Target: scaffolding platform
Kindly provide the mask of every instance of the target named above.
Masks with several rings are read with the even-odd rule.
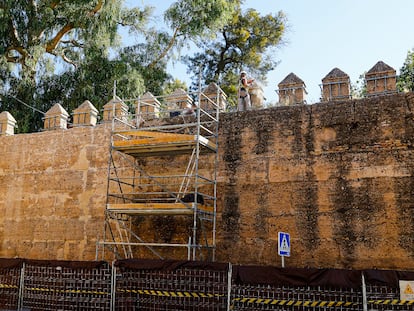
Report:
[[[133,131],[118,131],[113,133],[117,140],[113,140],[113,148],[126,154],[138,157],[143,157],[169,155],[187,154],[193,151],[197,144],[199,144],[201,153],[217,151],[217,144],[202,136],[186,134],[165,133],[152,131],[135,130]]]
[[[193,215],[197,207],[197,212],[213,215],[214,211],[213,206],[207,206],[198,204],[190,203],[183,203],[179,202],[177,203],[135,203],[113,204],[108,204],[107,209],[108,211],[118,213],[129,215]]]

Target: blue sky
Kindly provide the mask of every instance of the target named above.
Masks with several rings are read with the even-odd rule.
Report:
[[[275,102],[279,99],[276,92],[277,84],[281,81],[292,71],[305,82],[308,94],[306,99],[308,103],[314,103],[319,101],[321,79],[333,69],[337,67],[349,75],[352,83],[356,82],[361,74],[373,67],[377,61],[381,60],[397,70],[397,75],[405,60],[408,51],[414,48],[414,0],[330,0],[246,0],[243,8],[254,8],[262,14],[274,13],[282,10],[288,18],[288,28],[284,38],[286,43],[277,50],[273,58],[281,62],[267,77],[267,86],[263,87],[268,102]],[[168,0],[153,1],[145,0],[128,0],[127,4],[140,6],[144,4],[153,6],[157,8],[157,14],[161,14],[174,1]],[[170,73],[175,77],[187,82],[186,67],[177,63],[170,66]]]

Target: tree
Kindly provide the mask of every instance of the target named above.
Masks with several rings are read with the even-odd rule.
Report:
[[[202,0],[179,0],[171,5],[164,15],[165,22],[173,30],[173,34],[170,39],[167,45],[158,56],[149,66],[152,66],[161,59],[163,59],[175,47],[179,50],[187,41],[193,41],[202,40],[202,38],[211,38],[216,32],[230,21],[234,13],[240,5],[240,0],[212,0],[208,1]]]
[[[38,111],[46,111],[58,101],[69,113],[88,98],[99,110],[112,96],[114,81],[117,80],[117,94],[124,98],[136,97],[148,91],[156,95],[162,94],[164,89],[174,85],[173,77],[167,72],[167,64],[190,42],[206,42],[215,36],[218,30],[233,22],[235,11],[239,10],[241,0],[176,0],[164,14],[166,24],[171,27],[171,32],[161,31],[159,25],[149,29],[148,21],[152,12],[151,8],[123,8],[123,0],[33,0],[25,1],[3,0],[0,4],[0,54],[0,81],[1,109],[9,111],[18,120],[19,132],[36,131],[42,127],[42,114]],[[127,26],[130,32],[139,36],[140,43],[122,48],[119,45],[118,30]]]
[[[250,9],[243,13],[240,9],[234,14],[230,23],[224,26],[216,40],[203,40],[200,46],[201,52],[195,54],[194,56],[186,58],[189,72],[199,72],[201,67],[204,82],[207,84],[213,81],[217,81],[221,80],[222,87],[229,96],[236,94],[239,74],[241,70],[248,70],[258,81],[266,82],[265,76],[267,72],[273,69],[278,64],[274,56],[275,48],[282,43],[282,39],[285,29],[285,17],[282,12],[261,16],[257,11]]]
[[[403,91],[414,91],[414,48],[412,51],[408,51],[407,54],[405,61],[403,65],[400,69],[400,74],[397,81],[397,89],[402,92]]]
[[[118,39],[117,31],[119,26],[129,27],[131,31],[142,31],[151,12],[150,8],[146,7],[141,10],[136,8],[128,9],[122,7],[122,0],[107,1],[101,0],[74,0],[70,1],[54,0],[37,0],[25,1],[3,0],[0,5],[0,74],[3,84],[1,85],[3,94],[2,109],[10,111],[18,121],[18,132],[35,131],[42,127],[42,115],[35,111],[47,111],[50,106],[57,102],[69,104],[68,108],[72,108],[71,99],[79,105],[84,97],[100,93],[99,101],[106,93],[100,91],[115,79],[127,80],[131,89],[138,84],[142,84],[141,77],[130,70],[128,78],[119,72],[125,68],[118,62],[109,60],[109,50],[116,48]],[[24,102],[35,109],[27,108]],[[58,68],[60,73],[56,74]]]
[[[164,83],[172,78],[167,72],[168,57],[165,57],[159,60],[159,51],[162,51],[169,44],[170,36],[165,32],[159,31],[154,29],[150,29],[145,34],[145,42],[124,48],[119,53],[119,60],[127,64],[131,68],[135,70],[141,74],[145,84],[145,91],[148,91],[156,95],[162,93]]]
[[[172,93],[176,90],[180,88],[181,89],[188,91],[188,87],[185,82],[182,81],[178,79],[174,79],[174,80],[167,82],[164,88],[164,94],[167,95]]]
[[[122,1],[115,1],[93,0],[89,1],[81,0],[62,1],[58,0],[37,0],[25,1],[3,0],[0,5],[0,24],[4,27],[0,27],[0,55],[9,63],[17,65],[14,71],[18,73],[20,77],[34,79],[41,66],[44,68],[45,63],[56,58],[75,67],[79,63],[85,53],[89,52],[91,47],[100,47],[103,52],[116,43],[118,24],[127,25],[139,30],[145,22],[150,12],[150,8],[125,10],[122,6]]]
[[[45,77],[39,82],[36,90],[38,99],[50,106],[54,103],[60,102],[67,111],[72,111],[80,105],[85,100],[91,101],[100,112],[103,107],[113,95],[114,83],[116,81],[117,95],[123,98],[133,98],[137,97],[144,92],[145,88],[142,75],[128,63],[124,62],[118,58],[111,60],[103,56],[99,57],[97,56],[87,61],[82,63],[76,70],[66,71],[59,75],[54,75],[49,77]]]
[[[352,98],[363,98],[365,97],[367,93],[367,89],[365,77],[366,72],[365,71],[362,75],[361,73],[357,81],[353,84],[351,84],[351,94]]]

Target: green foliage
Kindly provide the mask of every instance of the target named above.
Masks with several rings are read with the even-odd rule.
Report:
[[[366,72],[364,72],[364,73],[360,75],[358,80],[353,84],[351,86],[351,94],[352,98],[363,98],[366,96],[367,92],[366,82],[365,77]]]
[[[122,62],[127,63],[129,67],[140,73],[145,83],[145,91],[149,91],[154,94],[157,95],[162,93],[163,84],[171,78],[166,72],[167,62],[166,57],[157,61],[155,59],[159,56],[159,52],[167,46],[170,38],[166,32],[158,32],[154,30],[148,30],[145,35],[145,43],[142,43],[127,47],[119,51],[119,60]]]
[[[403,65],[400,69],[400,74],[397,81],[397,89],[402,92],[405,91],[405,92],[409,91],[413,92],[414,90],[414,48],[412,51],[408,51],[407,54],[405,61]]]
[[[167,95],[172,93],[176,90],[178,89],[182,89],[186,91],[188,91],[188,87],[185,82],[182,81],[178,79],[174,79],[174,80],[167,82],[165,86],[164,87],[162,96],[163,95]]]
[[[187,57],[186,61],[190,72],[198,72],[202,67],[202,74],[205,84],[215,81],[221,81],[221,85],[223,89],[229,96],[229,100],[234,103],[236,102],[235,96],[237,92],[237,87],[240,70],[248,70],[255,79],[265,83],[265,76],[267,72],[275,68],[277,62],[274,57],[274,49],[281,44],[285,28],[285,17],[282,12],[273,15],[269,14],[261,17],[257,11],[250,9],[243,14],[240,9],[234,14],[230,23],[223,27],[215,41],[207,39],[202,41],[201,52],[197,53],[191,57]]]
[[[202,0],[178,0],[164,13],[165,20],[172,29],[177,29],[180,35],[187,37],[194,38],[205,36],[212,36],[217,31],[226,25],[230,20],[240,1],[230,0],[212,0],[208,1]]]
[[[179,51],[188,41],[202,41],[207,38],[211,39],[219,29],[231,21],[232,16],[240,3],[240,0],[212,0],[208,1],[200,0],[179,0],[172,4],[168,10],[164,14],[165,22],[173,29],[173,34],[166,46],[155,60],[149,65],[151,66],[171,53],[175,49]]]
[[[85,100],[89,100],[101,112],[103,107],[112,97],[115,82],[116,80],[116,94],[122,98],[135,98],[144,92],[145,88],[143,77],[137,69],[132,68],[131,64],[118,59],[110,60],[102,56],[93,58],[85,62],[74,70],[66,71],[60,75],[56,75],[42,80],[38,87],[39,96],[42,97],[43,102],[47,102],[51,105],[56,102],[60,102],[65,109],[69,112],[74,110]]]
[[[88,99],[99,109],[107,102],[112,95],[114,80],[119,81],[118,93],[127,97],[138,96],[145,88],[142,74],[128,63],[122,61],[117,53],[118,31],[121,25],[136,33],[144,31],[151,9],[147,7],[128,9],[122,7],[123,0],[108,1],[98,0],[73,0],[69,1],[49,0],[16,1],[5,0],[0,3],[0,23],[5,26],[0,27],[0,64],[1,92],[3,96],[2,110],[7,110],[18,120],[19,132],[36,131],[42,128],[42,114],[26,107],[13,98],[17,98],[31,106],[44,112],[57,102],[61,103],[68,112],[79,106],[83,100]],[[110,50],[115,51],[115,59],[110,59]]]
[[[185,84],[168,74],[167,65],[191,42],[196,43],[204,52],[187,59],[195,73],[199,74],[199,64],[203,65],[204,82],[208,83],[220,77],[225,83],[224,90],[230,94],[236,93],[238,72],[241,68],[249,70],[260,79],[277,64],[269,54],[271,48],[278,45],[284,30],[284,18],[281,13],[262,17],[252,9],[243,14],[240,10],[240,0],[179,0],[174,2],[164,14],[165,23],[172,28],[164,32],[159,25],[150,29],[148,24],[153,10],[149,7],[126,8],[121,0],[33,0],[29,1],[1,0],[0,8],[0,109],[9,111],[18,122],[18,132],[38,131],[43,127],[42,114],[58,101],[70,113],[85,100],[90,100],[100,112],[104,104],[112,98],[114,85],[117,80],[117,95],[124,98],[134,98],[148,91],[156,95],[168,93],[178,88],[187,88]],[[136,44],[121,48],[119,30],[127,30],[139,39]]]
[[[20,133],[35,131],[40,130],[40,124],[41,124],[43,115],[26,105],[33,105],[33,101],[29,101],[25,100],[23,101],[16,99],[16,97],[9,93],[2,96],[1,111],[7,111],[11,112],[13,116],[18,122],[18,127],[15,132]],[[33,94],[36,87],[32,80],[25,80],[21,81],[13,77],[8,82],[10,87],[14,89],[16,93],[20,94],[20,98],[33,98]],[[41,106],[37,105],[36,109],[43,111]]]
[[[0,29],[0,55],[10,63],[17,64],[15,71],[23,78],[35,78],[39,67],[39,62],[46,57],[52,57],[72,65],[76,65],[87,47],[96,46],[107,48],[113,44],[117,35],[117,26],[121,5],[121,1],[107,1],[99,0],[89,1],[81,0],[63,1],[43,0],[24,1],[4,0],[0,6],[5,9],[0,17],[0,24],[5,26]]]

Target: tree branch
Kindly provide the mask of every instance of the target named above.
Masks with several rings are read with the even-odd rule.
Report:
[[[64,61],[69,64],[70,64],[75,67],[75,69],[77,68],[77,64],[73,61],[68,58],[64,53],[64,51],[62,51],[61,56]]]
[[[7,47],[5,55],[7,62],[12,63],[19,63],[26,67],[26,59],[31,56],[28,51],[23,47],[17,29],[14,24],[12,19],[10,17],[9,23],[12,45],[12,46]],[[54,37],[47,41],[45,45],[45,51],[50,54],[58,56],[56,50],[60,42],[61,43],[70,44],[75,47],[84,48],[83,44],[75,40],[61,40],[65,35],[77,27],[74,22],[68,22],[56,33]],[[99,12],[102,8],[105,0],[99,0],[95,7],[86,14],[89,16],[93,16]],[[76,67],[75,62],[71,60],[62,52],[60,55],[64,61]],[[49,7],[53,10],[60,5],[61,0],[52,0]],[[37,11],[37,2],[34,0],[29,0],[35,12]],[[36,39],[40,39],[44,34],[45,30],[42,30]],[[5,9],[6,7],[4,4],[0,3],[0,9]]]
[[[224,71],[225,66],[226,64],[226,60],[225,55],[229,48],[230,48],[230,44],[228,39],[226,31],[225,30],[221,32],[223,33],[222,34],[225,42],[225,46],[221,48],[220,55],[219,53],[219,58],[215,72],[215,75],[219,76],[222,71]]]
[[[151,62],[148,66],[150,69],[154,67],[156,63],[160,61],[161,59],[165,57],[165,56],[172,47],[173,46],[175,41],[178,36],[178,33],[180,29],[178,26],[175,30],[173,35],[168,45],[164,50],[155,60]]]
[[[12,40],[15,46],[16,45],[20,45],[20,42],[19,35],[11,17],[9,20],[9,25],[11,29]]]
[[[55,9],[57,5],[58,5],[60,1],[58,0],[54,1],[50,4],[50,8],[52,9]]]
[[[53,54],[53,51],[59,43],[63,36],[73,29],[74,28],[74,24],[71,22],[69,22],[57,33],[55,37],[48,42],[46,46],[46,52]]]
[[[25,61],[27,56],[28,56],[28,52],[21,46],[9,46],[11,47],[7,47],[5,55],[8,62],[15,63],[19,63],[23,65],[25,65]],[[15,51],[19,53],[21,55],[19,56],[14,56],[10,55],[11,50],[12,51]]]
[[[6,59],[8,63],[20,63],[22,58],[17,56],[14,56],[6,55]]]
[[[61,40],[61,43],[67,44],[71,44],[75,47],[83,48],[84,46],[84,44],[82,43],[77,42],[77,41],[73,39],[71,40]]]
[[[132,26],[135,24],[131,23],[127,23],[118,21],[117,23],[116,21],[117,24],[124,27],[128,26]]]
[[[103,4],[103,0],[99,0],[97,4],[93,10],[88,13],[89,16],[93,16],[94,15],[102,9]]]
[[[75,28],[75,26],[73,22],[68,22],[56,35],[56,36],[47,43],[46,48],[46,52],[53,54],[53,51],[61,41],[64,35],[65,35],[70,31]],[[88,13],[89,17],[94,15],[102,9],[103,4],[103,0],[99,0],[97,4],[94,8],[93,10]],[[51,4],[51,7],[54,8],[58,5],[59,1],[57,0]]]
[[[31,4],[33,8],[33,9],[37,14],[37,4],[35,0],[31,0]]]

